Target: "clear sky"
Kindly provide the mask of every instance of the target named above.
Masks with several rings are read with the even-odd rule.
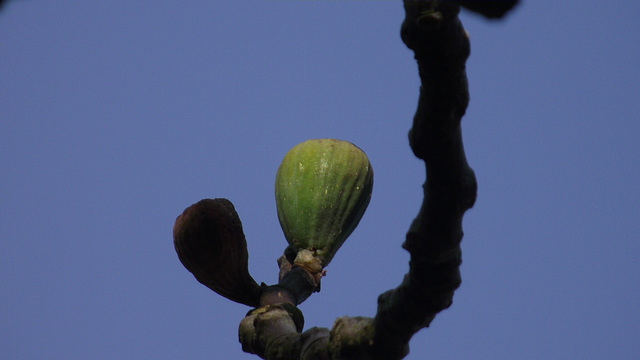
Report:
[[[227,197],[235,204],[247,236],[251,274],[259,282],[276,283],[277,259],[286,246],[276,215],[273,178],[288,149],[309,138],[333,137],[352,141],[367,152],[375,170],[373,198],[363,220],[329,266],[320,291],[301,305],[307,327],[330,327],[338,316],[375,316],[377,294],[398,285],[408,268],[408,254],[400,246],[420,203],[425,168],[410,152],[407,137],[417,102],[419,80],[412,52],[400,41],[399,30],[404,14],[401,1],[71,1],[17,0],[6,4],[0,16],[0,359],[257,359],[242,352],[237,339],[237,326],[249,308],[221,297],[198,283],[179,262],[172,245],[172,224],[185,207],[203,198]],[[452,305],[412,339],[410,359],[640,359],[640,190],[640,101],[640,1],[525,1],[503,22],[490,22],[467,12],[460,16],[471,36],[472,53],[468,62],[471,102],[462,124],[467,156],[479,179],[478,201],[464,219],[462,282]]]

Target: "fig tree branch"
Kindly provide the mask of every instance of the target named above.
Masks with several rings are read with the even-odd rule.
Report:
[[[374,353],[385,353],[388,359],[400,359],[407,353],[409,340],[419,330],[428,326],[437,314],[451,305],[454,292],[461,283],[459,268],[461,261],[462,219],[464,214],[475,202],[477,185],[474,173],[468,164],[465,155],[460,124],[469,100],[465,63],[470,51],[469,37],[458,18],[459,7],[453,2],[417,2],[405,1],[406,16],[401,29],[402,38],[406,45],[414,51],[421,80],[419,103],[409,135],[410,144],[414,154],[425,162],[427,179],[424,185],[424,199],[418,215],[412,223],[403,246],[411,254],[410,269],[400,286],[381,295],[378,300],[378,310],[375,321]]]
[[[378,310],[375,318],[359,317],[343,317],[336,320],[331,330],[324,328],[314,328],[301,332],[302,314],[296,306],[300,301],[279,302],[282,295],[262,297],[261,307],[249,312],[240,325],[239,335],[244,351],[256,354],[265,359],[358,359],[391,360],[404,358],[409,353],[409,341],[415,333],[429,325],[438,313],[452,305],[454,291],[461,285],[460,266],[462,259],[460,244],[463,236],[462,221],[464,213],[475,204],[477,189],[475,174],[467,162],[462,139],[461,122],[469,101],[469,97],[465,63],[470,53],[469,38],[458,17],[461,5],[488,18],[500,18],[515,5],[518,1],[498,2],[480,1],[474,2],[404,1],[406,16],[401,28],[402,41],[414,52],[421,81],[419,100],[408,139],[414,154],[425,162],[426,175],[423,203],[407,234],[403,246],[411,255],[409,270],[399,286],[380,295],[378,299]],[[288,277],[286,287],[292,294],[291,299],[304,299],[314,288],[313,276],[299,275]],[[291,268],[289,256],[280,258],[281,281]]]

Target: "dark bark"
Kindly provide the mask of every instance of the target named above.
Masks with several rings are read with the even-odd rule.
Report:
[[[408,351],[408,342],[416,332],[429,325],[437,313],[451,305],[454,291],[461,283],[459,268],[461,261],[462,219],[464,212],[475,203],[477,185],[474,174],[467,163],[463,146],[460,123],[469,101],[465,63],[470,51],[468,36],[458,18],[459,7],[455,3],[443,2],[405,2],[406,18],[402,26],[401,36],[405,44],[415,52],[421,80],[420,98],[412,129],[409,133],[409,141],[415,155],[426,162],[427,180],[424,187],[424,199],[419,213],[412,223],[403,246],[411,255],[410,270],[399,287],[381,294],[378,300],[378,312],[375,319],[374,347],[388,359],[401,359]]]
[[[473,0],[469,1],[457,1],[461,6],[471,11],[491,19],[494,18],[501,18],[513,9],[519,2],[518,0],[512,1],[476,1]]]

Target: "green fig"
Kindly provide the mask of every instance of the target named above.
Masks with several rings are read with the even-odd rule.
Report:
[[[275,189],[278,217],[288,243],[296,251],[297,255],[294,263],[305,266],[316,273],[329,264],[337,251],[359,223],[370,201],[373,185],[373,171],[367,155],[359,148],[350,142],[336,139],[312,139],[297,145],[287,153],[277,172]]]
[[[195,277],[198,281],[228,299],[254,307],[259,306],[260,292],[260,287],[250,275],[248,269],[248,254],[246,242],[240,219],[233,205],[229,200],[222,198],[215,199],[204,199],[188,207],[176,220],[173,231],[175,249],[181,262]]]

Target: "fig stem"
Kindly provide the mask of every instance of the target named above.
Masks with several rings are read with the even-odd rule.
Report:
[[[319,291],[322,274],[313,274],[308,268],[291,264],[285,255],[278,258],[278,263],[280,270],[279,281],[277,285],[266,286],[262,287],[261,291],[260,306],[288,303],[296,306],[304,301],[314,292]]]
[[[277,304],[288,303],[293,305],[297,304],[296,296],[292,292],[285,288],[279,285],[272,285],[264,288],[261,295],[260,302],[260,306],[274,305]]]

